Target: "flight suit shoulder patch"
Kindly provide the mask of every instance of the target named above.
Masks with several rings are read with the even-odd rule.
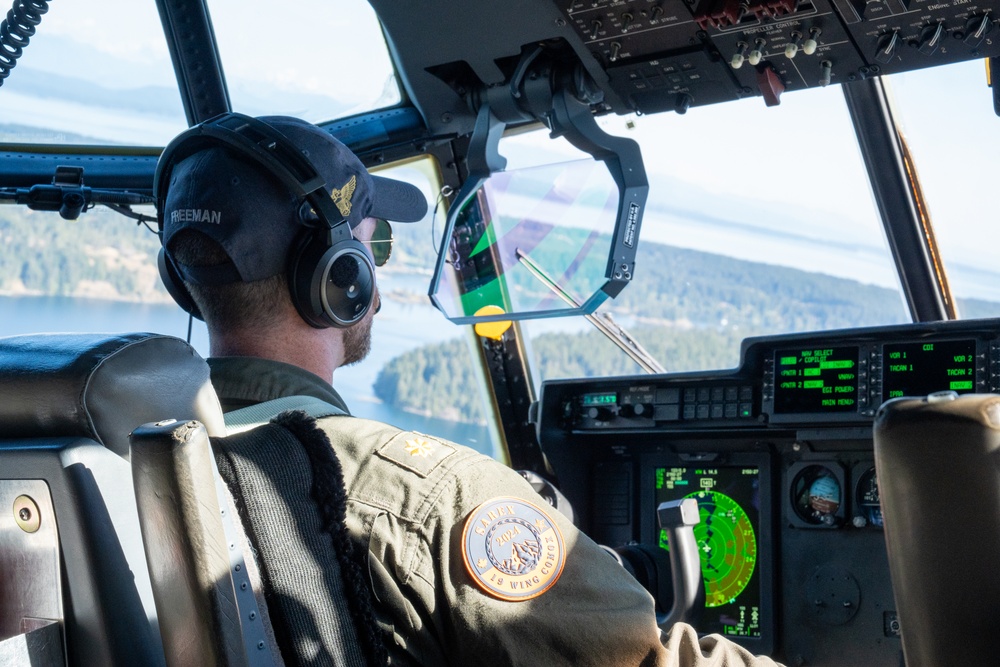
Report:
[[[448,457],[458,451],[454,446],[425,435],[413,432],[401,432],[376,450],[375,454],[422,477],[426,477]]]
[[[489,596],[507,601],[524,601],[540,596],[554,585],[562,573],[567,558],[563,537],[557,525],[546,511],[527,501],[516,497],[498,497],[483,503],[469,514],[462,533],[462,554],[465,567],[474,584]]]

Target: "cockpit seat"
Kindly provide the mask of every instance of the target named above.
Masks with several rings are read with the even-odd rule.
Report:
[[[384,650],[368,622],[358,630],[358,600],[367,600],[363,575],[330,539],[328,505],[313,498],[326,468],[314,468],[309,451],[321,454],[330,447],[296,432],[308,433],[315,406],[256,427],[226,437],[226,424],[204,360],[182,340],[154,334],[44,335],[0,338],[0,588],[0,665],[193,665],[270,667],[290,655],[297,661],[351,665],[384,664]],[[261,570],[246,545],[251,534]],[[273,626],[265,601],[276,601]]]
[[[207,364],[182,340],[155,334],[106,335],[52,334],[0,338],[0,578],[0,663],[32,651],[32,633],[61,628],[63,635],[54,654],[48,641],[45,658],[83,665],[165,665],[156,609],[142,542],[130,464],[129,433],[140,424],[171,418],[199,420],[211,435],[225,434],[219,402],[210,384]],[[38,664],[35,653],[29,664]]]
[[[944,392],[926,397],[893,399],[881,407],[874,423],[874,452],[893,590],[897,608],[905,660],[908,667],[942,667],[997,664],[996,618],[1000,617],[1000,480],[1000,396]]]

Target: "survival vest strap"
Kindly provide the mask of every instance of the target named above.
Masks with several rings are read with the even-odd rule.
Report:
[[[249,541],[256,554],[275,637],[286,664],[387,665],[387,653],[373,615],[364,554],[352,542],[345,526],[346,494],[341,466],[326,434],[316,425],[316,416],[343,415],[343,411],[316,398],[288,397],[226,414],[228,437],[212,439],[219,472],[233,495]]]

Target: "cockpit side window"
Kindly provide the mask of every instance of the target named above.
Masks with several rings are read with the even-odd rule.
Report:
[[[2,88],[3,117],[0,121],[0,142],[60,144],[162,145],[188,126],[155,3],[114,0],[85,0],[51,4]]]
[[[912,156],[949,283],[961,318],[995,317],[1000,315],[1000,283],[996,271],[996,248],[1000,246],[996,200],[996,173],[992,166],[1000,152],[1000,119],[994,113],[982,61],[970,61],[941,68],[933,68],[895,75],[888,78],[898,125]]]
[[[211,14],[233,109],[249,115],[291,115],[313,122],[320,122],[396,105],[401,101],[400,90],[379,23],[370,5],[363,0],[332,2],[321,0],[298,0],[280,9],[270,0],[209,0],[208,7]],[[287,32],[281,14],[284,10],[295,15],[287,18]],[[261,21],[266,15],[274,20]]]

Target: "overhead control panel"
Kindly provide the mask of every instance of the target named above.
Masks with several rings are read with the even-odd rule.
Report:
[[[559,4],[568,23],[609,76],[609,84],[634,112],[646,113],[673,110],[761,95],[769,106],[779,103],[782,92],[838,83],[1000,54],[1000,0],[719,0],[574,0]]]

